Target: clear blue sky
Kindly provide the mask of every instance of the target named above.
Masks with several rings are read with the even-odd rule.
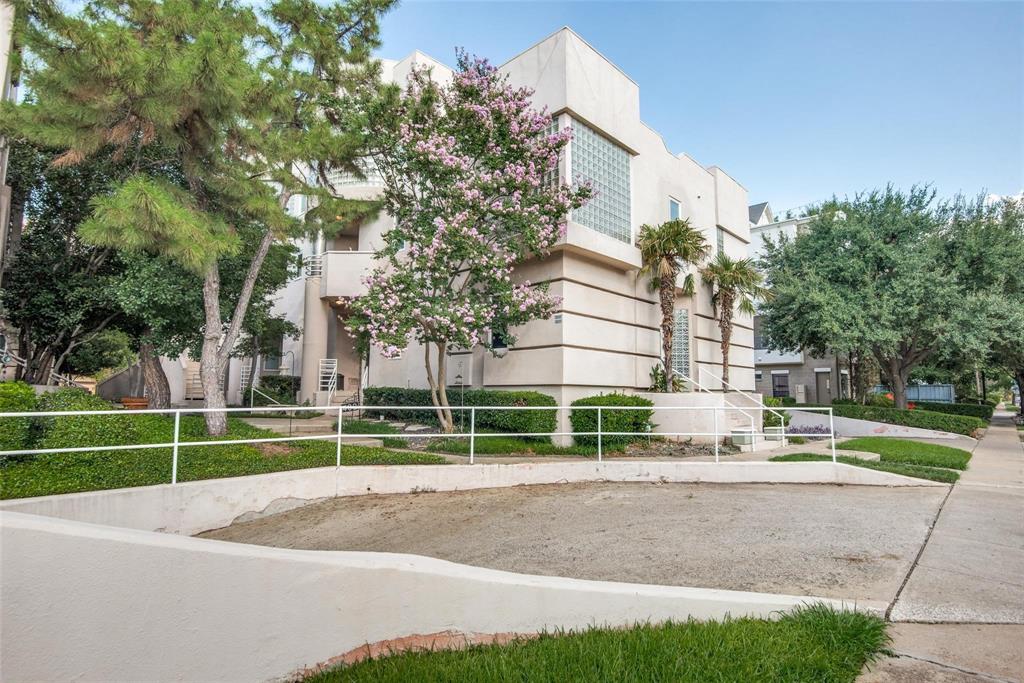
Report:
[[[561,27],[570,26],[640,84],[642,118],[664,136],[672,152],[686,152],[703,165],[719,165],[745,185],[752,203],[767,200],[778,210],[891,182],[906,187],[916,182],[932,182],[941,194],[988,192],[1013,195],[1024,189],[1024,2],[909,2],[905,3],[803,2],[433,2],[406,0],[384,19],[382,57],[400,58],[417,48],[450,65],[457,45],[500,64]]]

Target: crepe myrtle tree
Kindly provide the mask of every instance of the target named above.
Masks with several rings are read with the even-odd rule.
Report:
[[[556,182],[560,153],[572,137],[569,129],[556,131],[549,113],[531,107],[532,90],[512,87],[487,61],[459,53],[457,70],[449,85],[432,82],[429,71],[415,70],[406,88],[386,90],[370,109],[368,136],[372,158],[384,181],[383,205],[396,224],[385,236],[385,245],[378,255],[385,263],[366,277],[368,292],[353,303],[356,315],[348,324],[355,334],[365,333],[385,357],[393,357],[415,341],[423,345],[426,374],[442,430],[452,432],[453,420],[446,393],[446,359],[451,348],[482,346],[490,349],[495,334],[514,344],[509,328],[550,315],[558,300],[543,286],[513,280],[513,266],[526,257],[546,253],[564,234],[568,212],[583,205],[592,193],[586,182],[570,186]]]

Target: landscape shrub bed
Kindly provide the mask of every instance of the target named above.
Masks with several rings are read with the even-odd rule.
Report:
[[[140,431],[161,416],[145,414],[133,416],[125,410],[123,415],[83,415],[37,418],[35,427],[37,434],[34,446],[41,449],[125,445],[146,443]],[[40,412],[75,411],[103,411],[116,409],[113,404],[82,389],[75,387],[67,387],[40,395],[36,409]]]
[[[915,402],[915,410],[923,410],[955,415],[964,415],[979,418],[987,421],[991,420],[994,410],[994,406],[988,403],[981,404],[969,403],[943,403],[921,402]]]
[[[476,410],[475,427],[510,433],[550,433],[555,431],[557,424],[556,409],[519,411],[505,410]],[[457,423],[460,406],[557,406],[555,399],[543,393],[532,391],[508,391],[471,389],[464,392],[457,386],[448,389],[448,396]],[[431,406],[430,390],[393,387],[372,387],[364,390],[364,405],[401,406]],[[434,409],[418,410],[385,410],[366,411],[370,417],[381,415],[388,419],[434,425],[438,423]],[[466,419],[467,429],[469,424],[469,414],[467,410]]]
[[[37,399],[34,389],[29,385],[23,382],[1,382],[0,387],[0,412],[29,412],[34,410],[37,404]],[[31,440],[32,419],[28,418],[0,418],[0,450],[19,450],[28,448]]]
[[[651,420],[654,413],[653,402],[643,397],[613,393],[579,399],[572,402],[571,406],[619,406],[636,407],[636,410],[613,410],[601,411],[601,432],[627,432],[641,434],[649,433],[654,426]],[[570,421],[574,433],[596,432],[598,425],[598,411],[593,409],[571,410]],[[638,436],[602,436],[602,445],[611,447],[620,446],[636,440]],[[596,445],[598,440],[596,435],[582,434],[574,437],[576,445]]]
[[[256,390],[272,397],[276,402],[288,405],[295,404],[297,393],[300,387],[300,377],[287,375],[270,375],[260,377]],[[273,403],[258,393],[253,392],[253,403],[257,406],[263,406]],[[248,395],[244,398],[248,400]]]
[[[835,416],[874,421],[904,426],[942,431],[971,436],[978,430],[985,427],[985,421],[979,418],[963,415],[954,415],[923,410],[910,410],[873,406],[849,405],[832,405]]]

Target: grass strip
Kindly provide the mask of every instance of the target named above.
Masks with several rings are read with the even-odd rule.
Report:
[[[912,464],[864,460],[853,456],[837,455],[837,461],[845,464],[912,477],[951,484],[959,480],[959,473],[953,470]],[[831,461],[831,455],[812,453],[796,453],[776,456],[768,459],[773,462],[796,462]]]
[[[914,441],[884,437],[861,437],[842,442],[840,447],[845,450],[865,451],[879,454],[881,462],[899,463],[965,470],[972,454],[965,450],[936,444],[922,443]]]
[[[315,683],[370,682],[381,683],[405,681],[479,683],[598,681],[634,683],[657,681],[700,683],[712,681],[852,683],[865,665],[877,658],[888,641],[885,623],[877,617],[856,612],[841,612],[823,604],[799,608],[774,620],[729,617],[721,621],[646,624],[627,629],[598,628],[572,633],[550,633],[501,645],[483,645],[448,651],[416,651],[390,655],[319,673],[306,680]]]

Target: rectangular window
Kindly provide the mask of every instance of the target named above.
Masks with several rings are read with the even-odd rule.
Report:
[[[755,381],[757,382],[761,382],[763,378],[763,372],[760,370],[755,370]]]
[[[589,127],[573,119],[572,123],[573,137],[570,157],[572,177],[576,181],[590,180],[594,190],[594,195],[585,206],[572,212],[572,220],[591,229],[627,243],[632,239],[631,224],[630,154],[608,140]]]
[[[672,345],[672,369],[677,372],[689,377],[690,373],[690,336],[688,310],[684,309],[676,309],[675,316]]]
[[[789,378],[788,374],[772,374],[772,396],[778,398],[789,396]]]
[[[283,346],[283,333],[269,343],[269,348],[276,349],[276,352],[268,352],[263,359],[263,368],[265,371],[276,372],[280,370],[281,364],[281,350]]]
[[[717,253],[724,253],[725,249],[725,232],[723,228],[719,227],[717,229]]]
[[[669,220],[678,220],[680,217],[680,204],[677,200],[669,198]]]
[[[491,345],[493,349],[507,349],[508,345],[506,337],[502,333],[495,331],[491,331]]]

